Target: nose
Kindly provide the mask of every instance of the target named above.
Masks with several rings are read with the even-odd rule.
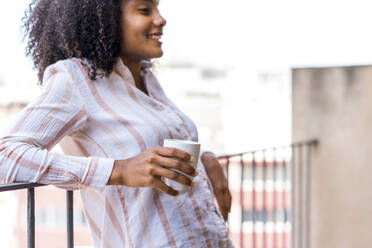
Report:
[[[166,25],[166,21],[162,16],[160,13],[158,13],[154,20],[154,24],[157,26],[165,27],[164,26]]]

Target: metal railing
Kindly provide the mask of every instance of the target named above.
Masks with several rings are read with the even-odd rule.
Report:
[[[229,186],[233,193],[238,189],[238,193],[233,198],[233,202],[240,206],[240,221],[238,229],[238,239],[234,243],[242,248],[310,248],[310,186],[311,179],[310,162],[311,148],[318,143],[315,139],[301,142],[297,142],[287,146],[264,149],[235,154],[225,155],[218,157],[225,170],[229,182]],[[0,192],[27,189],[27,248],[35,248],[35,195],[34,188],[47,185],[33,183],[0,184]],[[66,191],[67,225],[67,240],[68,248],[73,248],[73,191]],[[230,232],[234,227],[234,223],[229,222]],[[288,231],[286,227],[288,223],[290,227]],[[240,176],[238,180],[233,176]]]
[[[225,170],[233,197],[233,204],[238,207],[238,216],[232,212],[229,222],[230,233],[236,246],[243,248],[297,248],[310,248],[310,182],[311,148],[317,144],[317,140],[313,139],[291,144],[287,146],[264,149],[220,156],[219,159]],[[240,219],[239,224],[235,219]]]
[[[46,185],[35,183],[13,183],[11,184],[0,184],[0,192],[19,190],[23,189],[27,189],[27,248],[35,248],[35,194],[34,189],[37,187],[47,186]],[[67,242],[68,248],[73,248],[74,241],[73,238],[73,191],[66,191],[66,197],[67,219]]]

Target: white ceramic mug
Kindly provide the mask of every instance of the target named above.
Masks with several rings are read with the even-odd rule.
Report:
[[[200,148],[201,147],[200,143],[191,141],[184,140],[170,139],[165,139],[164,142],[163,146],[165,147],[169,147],[176,148],[180,150],[184,151],[192,155],[194,159],[193,161],[188,164],[193,167],[196,171],[199,158]],[[186,192],[190,190],[190,188],[186,186],[175,181],[171,180],[167,178],[164,178],[164,180],[167,185],[181,193],[182,193]],[[194,178],[192,177],[187,175],[178,170],[174,169],[170,169],[185,176],[192,180]]]

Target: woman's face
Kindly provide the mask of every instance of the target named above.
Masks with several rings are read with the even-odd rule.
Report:
[[[160,14],[158,10],[158,0],[123,0],[121,8],[122,8],[122,18],[121,23],[122,33],[121,56],[125,58],[126,61],[138,62],[144,59],[150,60],[149,59],[161,57],[163,54],[161,47],[162,43],[160,40],[163,28],[166,23],[165,19]]]

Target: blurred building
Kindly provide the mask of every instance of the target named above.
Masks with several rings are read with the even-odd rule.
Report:
[[[155,72],[169,98],[196,123],[199,133],[199,139],[205,149],[211,150],[217,154],[235,153],[260,148],[283,145],[291,143],[291,99],[290,70],[283,68],[256,68],[243,65],[236,67],[207,67],[185,62],[167,62],[169,63],[155,66]]]
[[[225,152],[225,144],[223,134],[223,123],[221,117],[223,101],[220,89],[222,84],[226,82],[227,71],[218,69],[208,68],[203,68],[193,64],[183,63],[155,64],[154,72],[167,95],[176,105],[194,121],[198,128],[199,139],[203,149],[207,149],[219,154]]]

